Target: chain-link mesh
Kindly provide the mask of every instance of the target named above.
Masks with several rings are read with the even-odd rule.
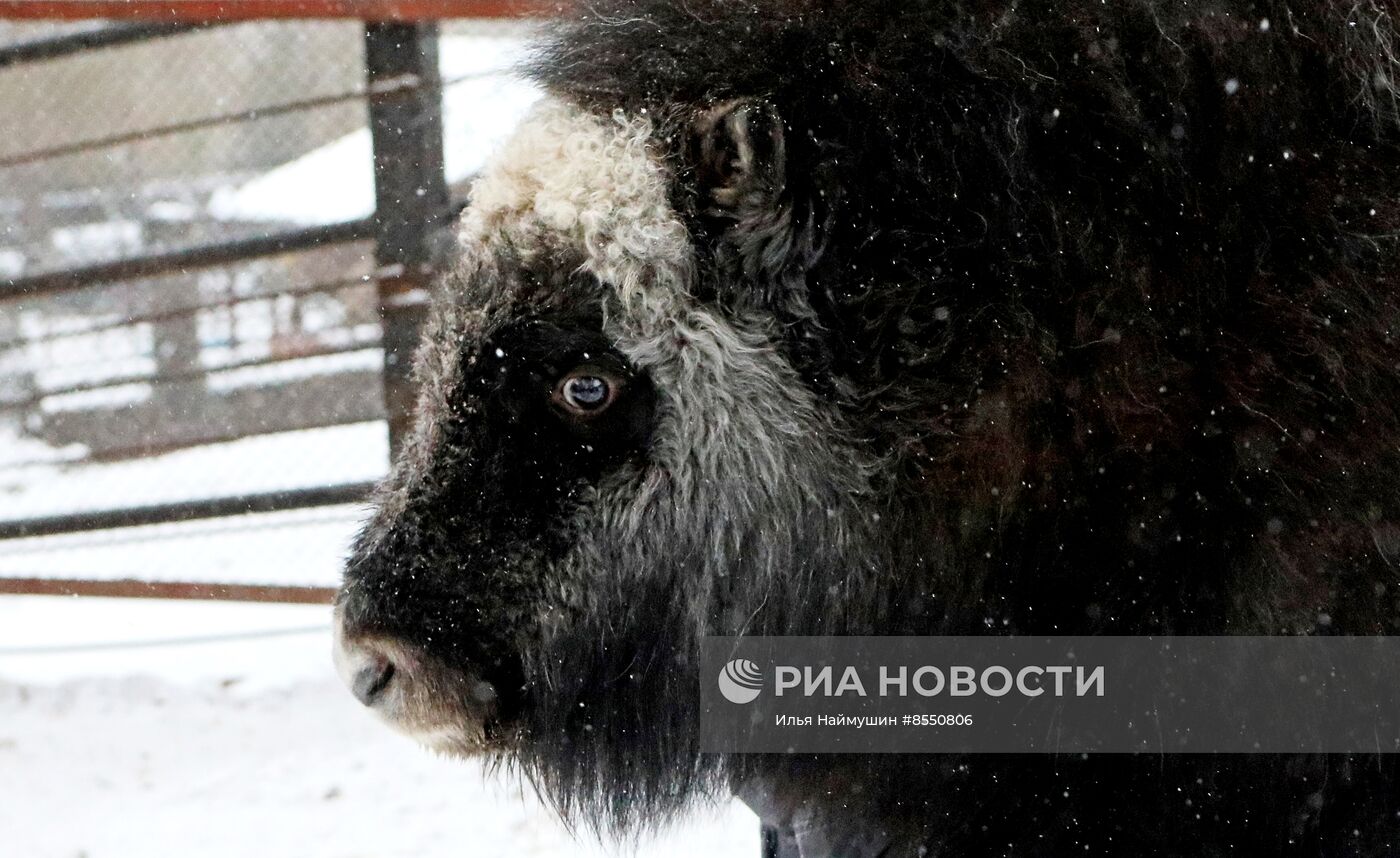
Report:
[[[13,130],[0,138],[0,532],[25,533],[20,523],[225,498],[363,484],[384,474],[389,454],[380,373],[383,361],[374,254],[369,228],[296,244],[297,249],[210,264],[202,250],[368,220],[374,213],[373,165],[367,106],[369,97],[394,97],[367,84],[363,24],[352,21],[262,21],[211,26],[0,66],[0,102]],[[332,585],[359,511],[351,505],[319,509],[6,540],[0,550],[0,575]],[[520,55],[525,25],[463,21],[443,26],[440,44],[447,171],[458,200],[484,157],[533,99],[533,90],[505,74]],[[0,23],[0,50],[117,24]],[[103,274],[100,266],[187,252],[175,269],[143,277]]]
[[[0,73],[0,101],[9,116],[24,117],[15,132],[0,139],[1,198],[15,225],[3,237],[8,270],[32,273],[264,232],[277,221],[273,214],[222,210],[214,196],[339,138],[365,124],[363,49],[358,27],[350,22],[261,22],[218,27],[84,52],[53,60],[21,64]],[[306,108],[276,113],[287,102],[310,102]]]

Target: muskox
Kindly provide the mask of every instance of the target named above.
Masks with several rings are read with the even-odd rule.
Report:
[[[529,71],[548,95],[474,185],[454,263],[420,355],[418,420],[353,551],[338,604],[338,662],[359,699],[434,749],[507,759],[567,816],[617,831],[659,823],[698,797],[734,790],[811,855],[1379,855],[1400,853],[1400,784],[1390,756],[719,756],[697,752],[697,651],[705,634],[1394,634],[1400,617],[1400,16],[1389,0],[921,0],[596,0],[544,38]]]

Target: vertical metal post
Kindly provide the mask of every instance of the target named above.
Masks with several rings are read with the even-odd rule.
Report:
[[[384,393],[392,453],[397,452],[409,426],[415,397],[411,376],[411,361],[428,305],[432,274],[430,235],[449,213],[449,198],[443,163],[442,93],[438,65],[438,24],[372,22],[365,24],[365,49],[376,193],[375,250],[379,271],[378,289],[384,348]]]

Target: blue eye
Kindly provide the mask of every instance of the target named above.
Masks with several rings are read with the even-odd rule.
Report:
[[[619,385],[615,380],[601,371],[591,367],[576,370],[563,378],[556,388],[554,396],[556,402],[568,411],[581,416],[590,416],[606,409],[616,397]]]
[[[578,377],[569,379],[566,383],[564,394],[569,403],[584,409],[591,409],[596,408],[605,403],[610,393],[610,389],[606,381],[597,377]]]

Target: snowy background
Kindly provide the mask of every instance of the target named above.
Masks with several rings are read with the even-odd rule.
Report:
[[[0,596],[0,855],[31,858],[125,858],[129,856],[237,856],[367,856],[651,856],[676,858],[759,855],[758,822],[738,803],[703,810],[678,827],[635,844],[601,843],[586,835],[573,836],[513,777],[485,773],[480,765],[437,758],[380,724],[345,692],[330,670],[327,611],[322,607]],[[245,640],[198,643],[199,638],[248,634]]]
[[[0,856],[119,858],[179,855],[222,856],[757,856],[758,821],[736,802],[703,809],[675,828],[632,844],[605,843],[567,831],[517,779],[430,755],[378,723],[345,692],[332,672],[327,607],[0,595]],[[31,402],[22,420],[0,411],[0,521],[376,480],[384,473],[389,450],[383,421],[367,419],[103,459],[82,445],[47,442],[34,426],[95,409],[116,419],[155,403],[162,360],[161,332],[151,324],[124,324],[120,312],[98,299],[63,304],[0,302],[0,380],[27,385],[4,402]],[[10,199],[0,187],[0,278],[152,250],[153,224],[226,222],[242,229],[335,223],[369,215],[374,202],[369,133],[361,126],[267,169],[242,169],[204,181],[203,190],[112,213],[72,189]],[[333,507],[0,542],[0,576],[164,580],[333,586],[363,508]],[[238,276],[214,284],[239,297],[238,313],[199,310],[192,363],[206,371],[199,394],[210,398],[378,368],[382,360],[375,331],[328,304],[296,307],[296,333],[347,352],[241,368],[268,355],[289,307],[284,300],[254,301],[239,291]],[[534,101],[537,93],[507,71],[521,57],[522,34],[498,28],[484,33],[451,32],[441,41],[447,178],[461,184],[474,173]],[[82,202],[85,221],[39,234],[19,215],[37,199],[50,211]],[[31,78],[0,77],[0,103],[44,95],[43,68]],[[69,99],[38,115],[59,125],[83,110]],[[137,155],[102,153],[101,170],[141,165]],[[198,182],[147,183],[140,187],[184,192]],[[247,28],[233,27],[188,39],[232,38]],[[26,176],[44,181],[62,171],[46,167]],[[159,76],[180,77],[155,63]]]

